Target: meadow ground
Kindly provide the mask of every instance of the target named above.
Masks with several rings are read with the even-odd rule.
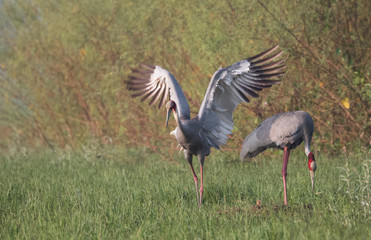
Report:
[[[237,153],[229,154],[216,151],[205,161],[205,189],[202,209],[197,208],[194,182],[188,165],[181,154],[175,156],[170,160],[143,151],[133,150],[120,153],[104,149],[103,152],[89,151],[74,153],[66,151],[58,151],[39,153],[21,153],[11,156],[2,156],[0,160],[0,239],[288,239],[367,239],[371,236],[370,219],[370,176],[371,160],[370,153],[344,154],[334,157],[319,155],[317,159],[318,168],[316,186],[316,194],[312,194],[306,158],[300,150],[293,151],[288,166],[288,198],[289,206],[283,206],[283,191],[281,174],[282,160],[282,153],[278,151],[267,152],[273,156],[259,156],[252,161],[240,163]],[[261,200],[261,206],[256,205],[257,200]],[[198,162],[194,159],[197,171]]]

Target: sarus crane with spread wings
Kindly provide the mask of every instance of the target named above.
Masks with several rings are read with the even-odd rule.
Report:
[[[284,74],[285,60],[281,59],[282,51],[278,51],[278,45],[255,56],[240,61],[230,66],[223,68],[219,68],[212,77],[199,111],[195,117],[191,119],[189,105],[181,88],[174,76],[168,71],[160,67],[141,63],[138,68],[132,70],[132,74],[127,82],[127,88],[133,92],[132,97],[141,97],[142,102],[150,98],[149,106],[159,101],[158,107],[159,109],[166,103],[167,114],[166,125],[167,126],[172,111],[177,125],[177,127],[170,133],[174,135],[179,144],[184,150],[184,154],[186,159],[190,165],[195,182],[198,205],[201,207],[204,188],[203,187],[203,166],[205,157],[209,155],[211,147],[218,149],[221,145],[225,144],[228,138],[228,134],[232,134],[233,124],[233,112],[237,106],[242,102],[249,102],[249,97],[258,97],[257,92],[270,87],[274,84],[280,83],[280,77]],[[200,165],[200,173],[201,179],[200,188],[198,191],[198,179],[195,173],[192,162],[193,155],[197,155]]]

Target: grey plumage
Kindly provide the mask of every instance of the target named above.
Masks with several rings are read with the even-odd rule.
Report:
[[[312,185],[312,189],[314,192],[315,172],[317,167],[313,153],[309,150],[314,129],[314,124],[312,118],[307,112],[301,111],[297,111],[295,112],[286,112],[275,115],[266,119],[246,137],[241,148],[240,156],[241,162],[247,157],[254,157],[268,148],[276,148],[284,150],[284,155],[282,171],[281,171],[283,179],[284,191],[284,202],[287,206],[287,189],[286,185],[287,171],[287,166],[290,153],[290,150],[294,149],[304,141],[305,145],[305,152],[308,157],[308,167],[310,171]]]
[[[197,189],[197,177],[194,172],[192,162],[192,156],[197,154],[201,167],[201,179],[200,198],[198,198],[199,205],[201,205],[203,188],[202,175],[202,169],[205,156],[209,156],[211,146],[219,150],[219,146],[225,144],[233,128],[233,110],[242,102],[249,102],[249,97],[258,97],[257,92],[270,87],[274,84],[280,83],[280,78],[284,73],[285,64],[283,60],[276,60],[282,55],[282,51],[276,51],[278,46],[274,47],[255,56],[245,59],[225,68],[219,68],[214,74],[207,89],[205,96],[200,108],[198,115],[191,120],[189,106],[182,90],[180,86],[172,74],[166,70],[158,66],[153,66],[141,63],[138,69],[134,69],[130,78],[127,82],[127,88],[135,93],[131,96],[136,97],[142,96],[142,101],[149,99],[150,106],[159,100],[158,108],[164,105],[168,98],[170,100],[166,105],[168,112],[166,124],[169,118],[170,112],[173,111],[177,126],[175,130],[171,132],[184,150],[185,156],[191,167]]]
[[[244,139],[240,155],[241,162],[247,157],[254,157],[268,148],[278,148],[283,150],[286,145],[290,150],[295,148],[305,140],[305,145],[306,153],[308,154],[310,150],[310,144],[314,129],[313,121],[310,115],[304,111],[298,111],[294,112],[288,112],[277,114],[266,119]]]

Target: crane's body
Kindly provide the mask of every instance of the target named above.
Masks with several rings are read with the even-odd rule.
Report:
[[[159,100],[158,109],[166,103],[167,114],[166,125],[167,126],[171,112],[173,112],[177,125],[176,129],[170,133],[174,135],[179,144],[184,150],[185,157],[190,165],[193,175],[196,187],[197,197],[199,206],[201,206],[203,190],[203,165],[205,157],[209,155],[211,147],[219,149],[219,146],[225,144],[233,128],[233,110],[242,102],[249,102],[249,97],[259,97],[256,92],[269,87],[280,82],[279,78],[283,75],[285,66],[283,60],[273,61],[281,56],[282,51],[276,52],[278,45],[257,55],[243,60],[225,68],[219,68],[214,74],[210,82],[199,111],[195,117],[191,119],[189,106],[182,90],[180,86],[172,74],[166,70],[158,66],[153,66],[145,64],[140,64],[140,69],[134,69],[132,75],[127,83],[128,89],[135,92],[132,96],[135,97],[142,96],[142,100],[151,99],[149,103],[151,105]],[[198,179],[194,171],[192,161],[193,155],[197,155],[200,163],[201,181],[201,186],[199,190],[200,195],[198,195]]]
[[[294,149],[306,139],[305,144],[305,151],[308,155],[310,151],[310,144],[314,128],[313,120],[307,112],[303,111],[297,111],[295,112],[288,112],[277,114],[266,119],[252,132],[245,138],[240,155],[241,161],[246,157],[253,157],[257,155],[268,148],[278,148],[283,150],[285,146],[290,150]]]
[[[304,140],[305,146],[305,152],[308,157],[308,165],[312,180],[312,188],[314,192],[314,173],[317,168],[313,153],[311,153],[310,148],[311,141],[314,129],[314,124],[310,115],[304,111],[297,111],[293,112],[288,112],[277,114],[266,119],[246,137],[241,148],[240,156],[241,162],[247,157],[254,157],[268,148],[278,148],[284,150],[284,156],[282,172],[284,185],[284,201],[287,206],[287,192],[286,187],[287,167],[290,151],[300,145]]]
[[[202,134],[202,130],[199,123],[197,122],[197,118],[194,118],[190,120],[181,120],[182,127],[178,127],[170,134],[174,135],[177,141],[181,147],[187,151],[187,153],[194,155],[200,155],[209,156],[211,147],[207,142],[206,138]],[[199,132],[200,134],[194,134]]]

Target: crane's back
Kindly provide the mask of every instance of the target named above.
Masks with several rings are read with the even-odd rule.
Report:
[[[253,157],[257,155],[268,148],[278,148],[282,149],[286,146],[290,149],[294,149],[304,141],[310,142],[313,133],[314,127],[313,121],[310,115],[304,111],[298,111],[294,112],[287,112],[278,114],[268,118],[261,123],[256,129],[245,138],[240,155],[241,161],[246,157]]]

